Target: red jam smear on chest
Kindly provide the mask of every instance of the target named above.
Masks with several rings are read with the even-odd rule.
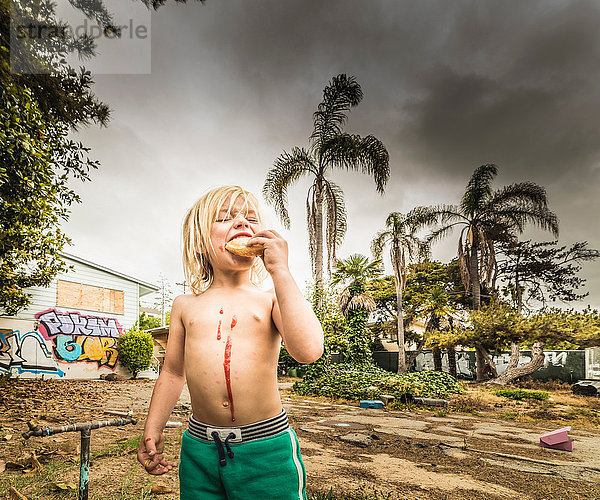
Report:
[[[235,421],[234,410],[234,405],[231,386],[231,372],[230,368],[231,358],[231,349],[232,345],[231,340],[231,336],[228,335],[224,355],[224,363],[223,363],[228,395],[230,406],[229,404],[231,415],[232,421]]]

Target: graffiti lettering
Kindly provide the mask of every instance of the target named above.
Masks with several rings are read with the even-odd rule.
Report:
[[[13,369],[20,373],[28,372],[38,374],[42,373],[55,374],[63,376],[64,372],[59,369],[58,365],[46,343],[45,339],[36,331],[32,331],[22,334],[17,330],[0,330],[0,372],[5,373],[10,373]]]
[[[36,319],[40,322],[40,331],[48,339],[60,334],[118,338],[124,331],[115,318],[104,318],[82,315],[77,312],[62,313],[54,309],[50,309],[35,315]]]
[[[536,372],[541,377],[555,378],[560,377],[567,381],[578,378],[583,378],[585,367],[583,356],[575,351],[544,351],[545,360],[544,366]],[[458,377],[472,378],[476,377],[475,356],[474,351],[456,351],[457,373]],[[433,355],[431,351],[422,351],[415,360],[415,370],[421,371],[434,369]],[[503,352],[492,355],[498,374],[505,371],[510,360],[510,353]],[[523,365],[531,361],[531,351],[521,351],[519,359],[519,365]],[[442,357],[442,371],[449,371],[447,353],[443,352]]]
[[[55,356],[60,361],[70,363],[86,361],[87,362],[96,362],[99,367],[107,367],[112,369],[116,367],[118,357],[117,340],[124,330],[115,318],[105,318],[82,315],[76,312],[63,313],[54,309],[50,309],[39,313],[35,316],[40,322],[40,332],[53,343]]]
[[[78,360],[81,355],[82,351],[82,347],[74,340],[72,336],[68,335],[61,335],[56,336],[55,343],[55,351],[59,358],[65,361],[69,362],[73,362]]]

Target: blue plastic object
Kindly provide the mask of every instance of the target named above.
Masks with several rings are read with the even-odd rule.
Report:
[[[361,400],[360,403],[360,407],[363,408],[369,408],[382,409],[384,405],[382,401],[378,400]]]

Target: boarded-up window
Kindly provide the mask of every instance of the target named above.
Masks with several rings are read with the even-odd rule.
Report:
[[[57,293],[57,306],[65,307],[69,307],[94,311],[118,314],[124,314],[124,291],[105,288],[73,282],[58,280]]]

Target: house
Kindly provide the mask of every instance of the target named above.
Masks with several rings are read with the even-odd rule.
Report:
[[[158,287],[70,254],[60,254],[70,268],[67,272],[59,274],[48,287],[33,287],[26,290],[31,296],[31,304],[13,317],[0,317],[0,373],[22,378],[46,378],[98,379],[100,375],[120,371],[125,375],[129,373],[118,364],[117,338],[134,325],[139,317],[139,297],[158,291]]]

